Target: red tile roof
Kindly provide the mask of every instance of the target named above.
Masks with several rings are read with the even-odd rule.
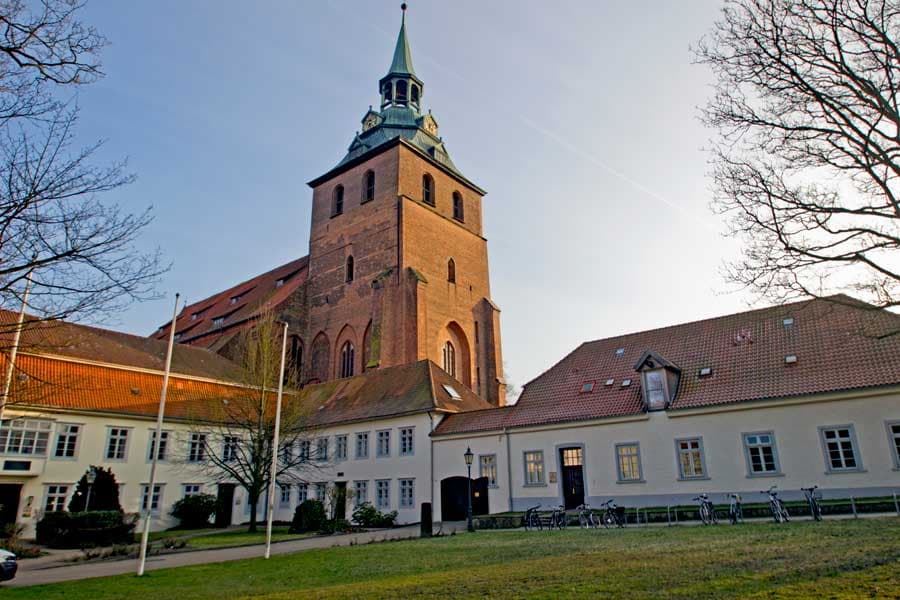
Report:
[[[308,256],[292,261],[183,308],[176,320],[176,333],[179,343],[204,347],[216,350],[228,339],[238,331],[240,325],[258,316],[264,308],[274,309],[289,298],[306,280],[308,271]],[[162,340],[167,338],[170,325],[168,321],[149,337]],[[225,318],[221,324],[214,324],[214,319]]]
[[[543,374],[526,385],[517,404],[509,408],[447,417],[436,430],[436,434],[460,433],[639,414],[643,412],[640,379],[635,364],[645,352],[652,351],[681,369],[680,385],[670,409],[674,410],[767,399],[774,399],[881,386],[900,385],[900,315],[876,309],[841,295],[826,300],[813,300],[752,311],[584,343]],[[580,393],[585,382],[595,382],[592,393]],[[699,378],[699,371],[708,366],[713,374]],[[796,363],[788,364],[785,360],[789,354],[797,357]],[[793,317],[793,324],[787,328],[782,320]],[[624,380],[632,380],[626,388],[622,386]]]

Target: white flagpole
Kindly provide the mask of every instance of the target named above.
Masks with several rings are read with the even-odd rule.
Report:
[[[268,494],[268,506],[266,540],[265,555],[265,559],[270,558],[275,496],[275,492],[277,468],[282,400],[284,379],[286,347],[288,327],[287,322],[284,322],[281,359],[276,407],[272,452],[272,461]]]
[[[172,322],[170,328],[164,375],[155,430],[155,440],[152,440],[151,447],[152,452],[149,485],[147,496],[147,505],[145,510],[137,576],[144,576],[152,508],[152,501],[155,484],[156,474],[166,401],[167,390],[170,373],[174,343],[176,323],[178,311],[179,294],[176,292]]]
[[[18,350],[25,316],[28,298],[32,281],[32,277],[34,269],[32,268],[28,273],[26,277],[26,284],[24,292],[20,311],[18,317],[17,326],[14,335],[13,344],[9,356],[2,397],[0,397],[0,424],[2,424],[3,415],[9,396],[15,365]]]

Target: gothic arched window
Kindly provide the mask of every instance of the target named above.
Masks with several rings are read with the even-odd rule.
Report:
[[[435,190],[434,179],[428,174],[424,174],[422,182],[422,199],[424,203],[433,206],[435,205]]]
[[[345,271],[345,282],[348,283],[352,282],[354,278],[354,260],[353,256],[348,256],[346,260]]]
[[[415,104],[419,104],[420,91],[418,86],[412,83],[411,88],[411,101]]]
[[[375,176],[374,171],[370,170],[364,174],[363,191],[363,197],[362,202],[365,203],[374,200],[375,194]]]
[[[396,91],[395,98],[397,102],[405,104],[407,100],[407,83],[404,79],[396,82]]]
[[[456,283],[456,276],[455,261],[451,258],[448,262],[448,271],[447,280],[452,283]]]
[[[296,384],[299,385],[301,381],[301,377],[303,362],[303,346],[300,337],[295,335],[296,336],[291,336],[290,359],[290,367],[296,379]],[[285,376],[285,383],[289,382],[289,377],[287,373]]]
[[[453,377],[456,377],[456,352],[452,343],[448,339],[443,348],[443,368],[447,373]]]
[[[341,348],[340,378],[352,377],[354,373],[354,358],[355,352],[353,344],[347,340]]]
[[[332,210],[332,216],[336,216],[343,213],[344,205],[344,188],[342,185],[338,185],[334,190]]]
[[[465,221],[464,220],[464,211],[463,198],[459,192],[453,192],[453,218],[461,222]]]

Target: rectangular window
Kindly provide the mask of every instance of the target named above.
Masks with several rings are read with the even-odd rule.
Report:
[[[163,484],[154,484],[152,496],[150,499],[150,511],[155,513],[159,511],[162,494],[162,490]],[[144,483],[141,487],[141,511],[147,511],[149,485]]]
[[[679,439],[675,441],[678,458],[679,474],[682,479],[699,478],[703,478],[707,477],[705,466],[705,460],[703,450],[702,438],[689,438],[687,439]]]
[[[307,462],[310,460],[311,448],[311,442],[308,440],[301,440],[299,447],[299,460],[302,462]]]
[[[223,451],[222,456],[224,462],[232,462],[237,460],[238,456],[240,439],[236,436],[225,435],[223,438]]]
[[[327,491],[327,483],[323,482],[315,483],[315,499],[319,501],[324,503],[326,501]]]
[[[529,451],[524,452],[525,482],[526,485],[544,485],[544,464],[543,451],[539,450]]]
[[[129,429],[110,427],[108,433],[106,456],[106,460],[125,460],[127,455],[127,445]]]
[[[66,510],[66,502],[69,486],[65,485],[48,485],[44,507],[44,512],[60,512]]]
[[[667,399],[666,378],[663,370],[659,369],[645,372],[644,377],[646,388],[646,400],[648,410],[661,410],[666,408]]]
[[[496,455],[490,454],[492,455],[483,455],[479,456],[479,473],[480,477],[487,477],[489,486],[497,486],[497,478]]]
[[[369,455],[369,445],[368,440],[369,436],[368,432],[356,433],[356,438],[355,459],[367,459]]]
[[[298,486],[298,504],[305,502],[308,498],[308,484],[304,483],[300,483]]]
[[[282,447],[282,455],[281,460],[288,465],[292,463],[294,459],[294,442],[287,442]]]
[[[347,460],[348,435],[338,435],[335,439],[336,446],[335,449],[335,461],[342,461]]]
[[[160,440],[157,459],[160,461],[166,460],[169,435],[169,431],[162,431],[160,435]],[[150,430],[150,440],[148,445],[147,460],[152,462],[153,453],[153,449],[155,445],[156,434],[156,430]]]
[[[185,498],[192,496],[200,495],[202,492],[202,488],[201,484],[183,484],[182,489],[182,497]]]
[[[819,427],[825,454],[827,471],[844,471],[861,469],[855,438],[854,430],[852,425],[842,425],[844,426]]]
[[[286,507],[290,506],[291,492],[291,486],[288,484],[279,484],[280,494],[280,506]]]
[[[390,448],[391,430],[383,430],[377,432],[377,438],[376,457],[386,457],[390,456]]]
[[[318,461],[322,462],[326,462],[328,459],[328,438],[317,438],[316,453],[316,457]]]
[[[887,424],[890,445],[894,462],[896,468],[900,469],[900,422],[892,422]]]
[[[188,453],[188,462],[203,462],[206,458],[206,434],[196,433],[192,433],[190,437]]]
[[[414,455],[414,427],[405,427],[400,429],[400,443],[399,454],[402,456]]]
[[[749,476],[760,475],[772,475],[780,472],[774,434],[770,432],[761,432],[757,433],[747,433],[743,435]]]
[[[635,443],[616,444],[617,469],[618,481],[625,482],[642,481],[642,475],[640,457],[639,444]]]
[[[413,508],[415,505],[415,479],[399,479],[400,499],[400,508]]]
[[[354,507],[357,507],[364,503],[368,501],[368,492],[367,494],[368,482],[366,481],[354,481]]]
[[[390,480],[376,480],[376,507],[381,510],[386,510],[390,508]]]
[[[80,431],[80,425],[70,424],[57,424],[57,437],[54,455],[57,458],[74,458],[76,455],[77,444]]]
[[[52,428],[52,422],[27,419],[15,419],[4,422],[0,428],[0,454],[15,454],[41,456],[46,456],[49,443],[49,439]]]

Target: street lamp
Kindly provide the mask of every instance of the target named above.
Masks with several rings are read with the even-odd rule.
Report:
[[[96,472],[91,468],[86,475],[86,481],[88,485],[88,489],[86,499],[85,512],[89,512],[89,504],[91,496],[92,487],[96,480]]]
[[[467,466],[468,477],[467,482],[468,486],[467,505],[467,532],[474,532],[473,518],[472,513],[472,496],[471,473],[471,467],[473,463],[474,455],[468,446],[464,456],[465,462]]]

